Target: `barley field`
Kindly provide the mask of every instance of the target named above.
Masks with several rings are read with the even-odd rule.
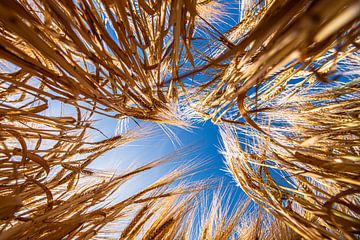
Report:
[[[57,239],[228,240],[297,240],[336,239],[357,240],[360,236],[360,0],[0,0],[0,240]],[[211,167],[211,158],[217,158],[221,163]],[[167,144],[173,146],[172,150],[162,150]],[[211,144],[205,150],[204,142]]]

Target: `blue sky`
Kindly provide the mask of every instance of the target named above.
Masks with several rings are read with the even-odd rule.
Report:
[[[115,171],[124,171],[131,167],[139,166],[143,164],[160,158],[177,150],[191,146],[196,146],[197,150],[186,156],[182,161],[187,161],[191,160],[200,164],[206,161],[206,168],[201,172],[192,177],[193,181],[212,177],[221,178],[224,186],[233,186],[236,190],[235,184],[230,175],[224,171],[225,167],[223,156],[219,153],[220,149],[220,137],[217,126],[213,125],[210,121],[199,123],[198,120],[194,122],[191,130],[186,130],[172,126],[168,126],[179,140],[179,143],[174,144],[163,130],[156,124],[139,122],[142,127],[149,126],[156,129],[155,133],[147,138],[127,144],[111,151],[105,154],[95,161],[90,167],[104,170]],[[222,10],[227,14],[221,14],[219,22],[211,22],[218,31],[223,32],[227,31],[239,21],[239,0],[232,1],[218,1],[223,4]],[[139,190],[162,176],[172,168],[168,166],[164,166],[150,171],[133,180],[138,184],[131,184],[131,186],[137,185]],[[97,116],[98,121],[95,126],[103,132],[108,137],[113,137],[116,133],[118,124],[118,120]],[[211,39],[214,38],[206,32],[202,31],[197,31],[194,35]],[[116,35],[109,23],[107,23],[106,27],[109,33],[117,43]],[[135,129],[135,131],[143,131],[131,120],[129,120],[129,127]],[[100,135],[91,137],[97,139],[103,138]],[[193,44],[205,44],[201,41]],[[201,81],[198,77],[194,81]],[[133,189],[134,193],[137,190]]]
[[[129,118],[129,129],[136,131],[143,131],[143,129],[153,129],[153,133],[146,137],[119,147],[108,152],[97,159],[89,166],[92,168],[114,172],[122,172],[127,170],[161,158],[166,155],[172,155],[176,150],[185,151],[189,147],[195,147],[195,150],[190,150],[186,156],[168,164],[155,168],[140,175],[131,180],[123,189],[127,189],[120,198],[124,198],[144,188],[163,176],[174,168],[189,161],[196,164],[204,165],[201,169],[201,171],[190,177],[193,182],[210,178],[214,179],[214,190],[216,187],[217,183],[222,183],[224,190],[227,186],[234,190],[234,194],[233,198],[237,198],[243,196],[242,192],[236,185],[229,173],[225,172],[226,167],[224,163],[224,159],[220,152],[221,148],[221,142],[218,127],[209,121],[200,123],[194,123],[193,127],[189,130],[185,130],[181,128],[173,126],[168,126],[180,141],[174,142],[158,124],[153,123],[139,122],[140,127]],[[111,137],[117,134],[119,120],[98,116],[95,126],[103,132],[107,137]],[[103,138],[102,135],[89,136],[94,140]]]

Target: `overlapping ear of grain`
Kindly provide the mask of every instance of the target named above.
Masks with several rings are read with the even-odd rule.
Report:
[[[0,203],[1,239],[46,239],[112,237],[116,229],[109,226],[122,220],[128,223],[118,234],[122,239],[188,239],[192,237],[197,194],[208,181],[197,187],[181,182],[183,171],[178,170],[146,189],[120,202],[104,204],[114,191],[131,177],[157,166],[164,161],[154,162],[119,176],[95,172],[88,168],[89,164],[107,151],[146,135],[146,131],[130,131],[119,136],[91,143],[88,136],[94,131],[93,118],[98,115],[114,118],[130,117],[141,120],[186,126],[190,118],[180,111],[186,109],[223,126],[224,153],[231,173],[244,191],[275,217],[267,226],[257,220],[249,229],[242,226],[239,219],[244,213],[241,206],[228,218],[218,199],[214,198],[212,205],[198,232],[205,239],[222,239],[228,237],[275,239],[278,233],[288,239],[298,239],[299,234],[308,239],[354,239],[359,230],[359,68],[359,2],[355,0],[327,1],[300,0],[242,1],[242,21],[223,34],[212,23],[225,20],[220,16],[227,6],[214,1],[176,0],[169,1],[101,0],[58,1],[52,0],[0,1],[0,142]],[[65,106],[72,114],[68,116],[59,111],[52,112],[54,105]],[[194,44],[197,31],[211,38],[200,40],[208,44]],[[186,78],[200,76],[204,80],[185,85]]]
[[[71,104],[78,104],[78,108],[90,110],[115,117],[131,116],[140,119],[182,125],[181,121],[177,116],[177,98],[179,94],[177,87],[180,83],[171,83],[167,88],[162,85],[166,78],[177,76],[181,64],[187,59],[191,59],[190,40],[195,27],[196,1],[159,1],[155,3],[144,1],[47,1],[35,0],[37,1],[16,1],[2,2],[0,6],[1,18],[1,57],[18,66],[20,72],[25,72],[30,77],[36,78],[44,88],[46,96]],[[36,92],[26,80],[21,88]]]
[[[81,238],[87,238],[98,233],[102,233],[102,229],[107,223],[131,219],[130,211],[134,211],[141,206],[139,202],[144,204],[168,197],[180,195],[185,192],[193,192],[195,188],[188,189],[180,186],[168,187],[181,176],[181,172],[173,172],[166,178],[139,193],[120,202],[104,205],[110,195],[118,188],[134,176],[157,166],[170,159],[160,160],[115,177],[113,173],[97,172],[88,168],[89,164],[107,151],[147,135],[146,128],[142,132],[131,130],[121,135],[95,142],[91,141],[88,136],[94,130],[89,115],[93,114],[75,107],[79,115],[75,118],[61,115],[55,116],[47,116],[48,106],[54,102],[41,95],[34,94],[3,81],[2,85],[1,120],[0,177],[1,230],[0,239],[61,239],[65,237],[76,239]],[[2,76],[3,80],[9,78],[16,79],[20,82],[31,81],[19,73],[6,73],[3,68]]]
[[[223,138],[228,167],[236,180],[246,192],[279,219],[283,219],[301,234],[310,238],[320,238],[324,236],[336,239],[346,236],[350,239],[354,237],[358,228],[358,211],[359,205],[358,190],[359,166],[357,162],[359,155],[359,138],[358,134],[359,124],[357,109],[359,104],[359,89],[357,84],[347,84],[330,91],[320,91],[304,96],[292,96],[283,104],[265,112],[261,116],[264,121],[261,127],[266,130],[266,134],[249,127],[225,128],[223,132]],[[249,142],[244,142],[236,134],[252,136]]]
[[[359,89],[359,13],[360,5],[358,1],[342,1],[332,5],[325,1],[272,1],[248,18],[258,21],[245,36],[241,35],[238,44],[220,54],[205,66],[213,68],[216,73],[211,82],[206,82],[193,97],[198,104],[195,108],[216,122],[224,122],[223,138],[224,152],[229,169],[244,191],[280,220],[287,222],[295,231],[309,239],[321,239],[325,237],[332,239],[354,239],[360,230],[359,219],[359,114],[358,109],[360,102]],[[238,25],[247,24],[250,20],[245,20]],[[236,33],[235,27],[229,35]]]
[[[159,182],[124,201],[103,205],[116,189],[134,176],[155,167],[172,158],[154,162],[118,176],[108,173],[95,172],[88,167],[95,159],[114,148],[147,135],[146,129],[128,131],[122,135],[94,142],[88,136],[100,130],[94,129],[93,118],[100,115],[117,118],[134,117],[143,120],[182,125],[186,124],[178,117],[176,87],[163,88],[162,83],[169,74],[176,75],[183,55],[181,47],[189,44],[187,40],[194,26],[194,2],[174,4],[166,1],[151,5],[145,2],[116,1],[0,1],[1,101],[0,105],[1,171],[1,188],[0,192],[1,212],[1,239],[36,239],[89,238],[98,234],[108,223],[131,219],[131,213],[145,205],[156,203],[156,207],[149,208],[152,213],[158,210],[158,202],[165,198],[175,202],[177,197],[199,191],[201,184],[195,187],[175,185],[174,181],[181,177],[183,171],[174,172]],[[185,214],[179,211],[177,219],[178,225]],[[62,114],[63,107],[71,116]],[[186,13],[190,13],[190,18],[185,19]],[[160,226],[153,226],[151,232]],[[174,26],[178,26],[174,35]],[[110,34],[109,29],[116,31]]]

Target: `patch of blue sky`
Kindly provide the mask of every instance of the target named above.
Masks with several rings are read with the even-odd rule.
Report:
[[[199,172],[191,177],[191,181],[198,181],[210,178],[216,178],[215,183],[221,183],[224,188],[230,188],[233,194],[230,209],[236,208],[237,201],[243,197],[243,193],[236,185],[229,173],[225,171],[226,167],[224,163],[224,159],[220,152],[221,144],[218,127],[209,121],[203,122],[194,119],[191,130],[186,130],[172,126],[168,126],[177,138],[180,139],[181,144],[174,143],[171,137],[157,125],[138,121],[140,127],[131,120],[128,127],[142,132],[142,127],[146,125],[157,128],[156,133],[152,136],[129,143],[112,150],[97,159],[90,167],[96,169],[120,172],[125,171],[129,168],[142,165],[172,153],[187,146],[197,146],[197,150],[176,162],[193,160],[196,163],[202,164],[206,161],[205,167]],[[139,191],[152,183],[168,172],[173,168],[170,163],[146,172],[134,178],[120,188],[124,190],[118,198],[124,198]],[[217,21],[211,22],[218,32],[222,34],[230,29],[238,23],[243,13],[241,4],[243,4],[247,1],[222,1],[226,14],[217,17]],[[219,47],[226,49],[226,47],[220,40],[216,43],[212,42],[213,37],[207,32],[201,29],[197,29],[194,37],[199,39],[194,42],[194,47],[209,51],[213,51]],[[111,137],[116,134],[119,120],[96,115],[97,121],[94,125],[103,132],[107,137]],[[209,81],[209,71],[205,74],[199,74],[194,78],[190,78],[184,79],[185,83],[190,86],[195,83]],[[114,28],[103,14],[102,17],[106,28],[113,41],[118,44],[119,42]],[[193,66],[188,62],[184,62],[185,66],[184,71],[188,71]],[[91,136],[95,139],[104,137],[99,132],[97,136]],[[138,48],[140,57],[143,57],[142,51]],[[219,33],[217,37],[221,37]]]
[[[157,128],[156,134],[145,139],[138,140],[112,150],[99,158],[90,166],[97,169],[112,170],[116,169],[117,172],[125,171],[126,169],[144,164],[162,157],[184,147],[192,145],[196,145],[198,150],[185,157],[184,161],[191,159],[195,162],[202,163],[206,161],[205,168],[201,171],[191,177],[191,181],[196,181],[203,180],[207,178],[218,178],[217,182],[222,182],[223,186],[227,186],[233,189],[235,200],[244,194],[237,188],[229,173],[225,171],[226,167],[224,163],[224,159],[220,152],[221,144],[218,127],[209,121],[203,122],[194,119],[191,130],[186,130],[172,126],[168,126],[178,138],[182,144],[174,144],[169,136],[154,123],[152,127]],[[247,1],[220,1],[226,13],[216,17],[217,21],[212,22],[213,26],[221,33],[228,31],[239,22],[243,11],[242,5]],[[131,180],[128,185],[131,187],[122,186],[129,192],[124,193],[122,197],[132,194],[147,186],[162,176],[172,168],[168,164],[149,171]],[[200,39],[194,42],[194,48],[207,44],[210,51],[224,45],[220,40],[214,44],[209,42],[214,38],[209,33],[200,29],[196,29],[194,37]],[[95,124],[106,136],[110,137],[115,134],[119,120],[99,116],[99,121]],[[202,74],[198,74],[195,78],[190,78],[184,79],[186,85],[191,86],[195,83],[208,81],[209,72],[206,72],[206,76]],[[114,28],[104,15],[101,15],[109,34],[114,42],[119,43]],[[131,119],[130,121],[130,128],[142,130]],[[189,62],[184,62],[184,71],[188,71],[192,67]],[[142,50],[138,49],[140,57],[143,57]],[[138,121],[142,127],[145,122]],[[102,138],[100,132],[98,138]],[[114,53],[110,52],[114,58]],[[164,39],[168,40],[169,36]]]
[[[231,176],[225,170],[224,159],[220,153],[220,140],[218,132],[218,127],[209,122],[194,123],[190,130],[183,129],[173,126],[166,126],[172,131],[174,136],[170,136],[156,124],[148,123],[137,121],[140,126],[129,120],[129,128],[133,131],[144,131],[144,129],[154,128],[153,133],[148,136],[121,146],[110,151],[100,157],[92,163],[89,167],[94,169],[110,171],[120,173],[132,168],[138,167],[142,165],[161,158],[167,155],[175,154],[175,151],[187,151],[190,149],[189,153],[174,161],[164,165],[145,172],[134,178],[121,188],[125,190],[120,198],[124,198],[139,191],[157,180],[176,167],[182,164],[190,163],[203,166],[197,172],[188,179],[193,182],[204,180],[209,178],[214,179],[214,186],[221,182],[223,186],[235,186]],[[95,123],[96,128],[101,129],[102,133],[108,137],[116,135],[119,120],[108,118],[103,118]],[[98,136],[92,136],[93,139],[99,140],[103,138],[102,134],[97,133]],[[172,141],[175,135],[180,141]]]

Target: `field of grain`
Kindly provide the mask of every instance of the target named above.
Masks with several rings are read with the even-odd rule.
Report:
[[[0,240],[11,239],[185,239],[222,240],[229,239],[252,240],[338,239],[355,240],[360,236],[360,0],[58,0],[0,0]],[[160,126],[175,143],[178,139],[169,126],[190,130],[195,123],[210,121],[220,129],[222,154],[233,180],[249,199],[232,199],[231,192],[214,179],[193,180],[193,175],[206,169],[206,162],[182,161],[200,146],[186,146],[170,154],[120,172],[94,169],[90,165],[110,151],[157,134],[152,125]],[[120,199],[113,197],[126,191],[134,177],[169,163],[173,164],[173,169],[137,192]],[[109,137],[96,124],[98,118],[119,120],[122,130]],[[129,127],[130,120],[135,127]]]

